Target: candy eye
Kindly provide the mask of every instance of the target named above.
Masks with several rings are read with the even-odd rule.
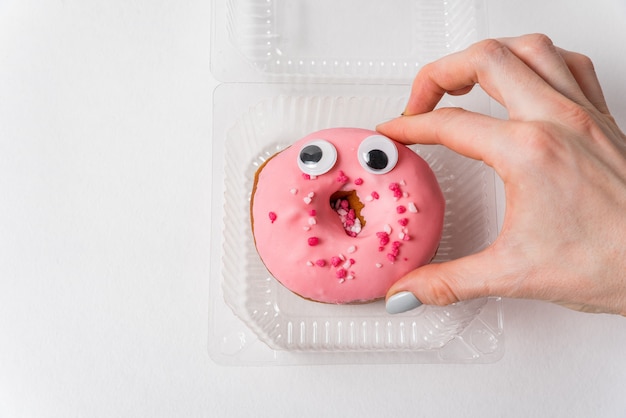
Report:
[[[358,158],[361,165],[366,171],[376,174],[383,174],[387,173],[393,169],[397,163],[398,159],[398,151],[396,145],[388,138],[381,135],[369,136],[360,143],[358,150]]]
[[[301,171],[310,175],[320,175],[326,173],[335,165],[337,158],[337,151],[333,144],[325,140],[317,139],[309,142],[302,147],[298,156],[298,165]]]

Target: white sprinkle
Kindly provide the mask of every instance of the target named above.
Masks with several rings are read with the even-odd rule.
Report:
[[[342,266],[346,270],[350,268],[352,264],[351,263],[349,260],[346,260]]]
[[[347,278],[347,280],[353,280],[354,278],[354,276],[352,275],[348,275]]]
[[[406,234],[404,232],[400,232],[398,235],[398,237],[400,240],[404,240],[404,238]]]
[[[409,212],[414,213],[418,213],[418,211],[417,207],[414,202],[409,202],[408,207]]]
[[[311,227],[309,226],[305,226],[303,227],[304,231],[310,231],[311,229]]]
[[[345,282],[345,278],[344,280],[343,278],[339,280],[339,282],[340,284]]]
[[[338,256],[343,262],[344,260],[345,262],[346,258],[344,255],[340,253]]]
[[[353,246],[348,247],[347,252],[350,254],[354,253],[356,250],[356,246],[353,245]]]
[[[308,195],[309,198],[312,198],[316,195],[315,194],[314,192],[310,192]]]
[[[306,264],[306,265],[310,267],[314,266],[314,265],[311,261],[307,261]]]
[[[381,263],[377,263],[374,265],[378,268],[381,268],[383,265]]]
[[[316,180],[317,178],[318,177],[314,175],[310,175],[309,179],[312,180]]]
[[[385,233],[390,234],[392,231],[392,229],[390,225],[388,224],[386,224],[383,229]]]
[[[374,200],[374,198],[370,195],[369,195],[364,199],[368,202],[370,202]]]
[[[342,216],[346,216],[348,213],[349,212],[344,209],[338,209],[337,211],[338,215]]]
[[[294,195],[296,195],[298,193],[298,189],[296,188],[292,188],[291,190],[290,188],[290,193]]]
[[[408,192],[403,192],[403,196],[404,198],[408,198],[409,196]]]
[[[405,186],[406,184],[405,180],[401,180],[399,184],[402,186]]]
[[[315,225],[317,222],[315,217],[309,217],[308,222],[309,225]]]
[[[303,198],[304,203],[308,205],[309,204],[313,201],[312,200],[311,198],[307,196],[308,197]]]

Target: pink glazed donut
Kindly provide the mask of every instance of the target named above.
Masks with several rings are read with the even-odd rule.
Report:
[[[304,298],[320,302],[339,304],[367,302],[382,298],[393,283],[410,271],[429,262],[435,255],[442,235],[445,201],[435,176],[427,163],[412,150],[374,131],[351,128],[335,128],[312,133],[266,161],[257,171],[251,198],[252,229],[258,253],[271,274],[288,289]]]

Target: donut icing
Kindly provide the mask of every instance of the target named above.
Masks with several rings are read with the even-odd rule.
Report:
[[[427,163],[412,150],[373,131],[354,128],[335,128],[312,133],[271,158],[257,171],[251,199],[251,212],[253,233],[258,253],[271,274],[288,289],[305,298],[320,302],[340,304],[372,301],[383,297],[394,282],[410,271],[429,262],[435,255],[442,234],[445,202],[436,178]]]

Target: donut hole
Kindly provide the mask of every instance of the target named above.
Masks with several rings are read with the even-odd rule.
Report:
[[[331,207],[338,215],[346,234],[352,237],[356,237],[365,225],[365,220],[361,214],[361,209],[365,206],[358,197],[356,191],[352,190],[353,191],[338,191],[332,194],[330,200]]]

